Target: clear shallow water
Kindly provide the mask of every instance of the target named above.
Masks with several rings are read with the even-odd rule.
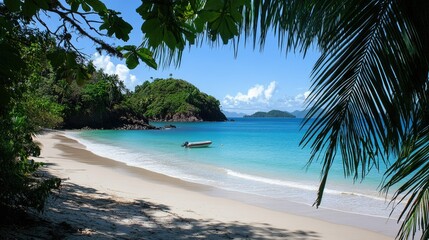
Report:
[[[321,164],[313,163],[307,170],[306,165],[310,155],[310,148],[300,148],[299,143],[306,129],[300,130],[301,119],[260,119],[238,118],[231,122],[175,123],[177,129],[161,130],[134,131],[112,130],[94,130],[68,133],[69,136],[78,140],[94,153],[135,166],[161,173],[188,181],[210,185],[218,188],[296,202],[310,205],[314,203],[319,182]],[[353,179],[344,179],[341,160],[337,159],[336,163],[332,168],[323,200],[322,207],[368,215],[388,217],[391,210],[386,201],[377,191],[382,175],[374,171],[363,182],[353,183]],[[210,140],[214,142],[209,148],[193,149],[187,149],[180,146],[184,141],[201,141]],[[163,122],[154,125],[163,126]]]

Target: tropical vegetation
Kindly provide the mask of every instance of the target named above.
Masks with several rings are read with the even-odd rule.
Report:
[[[152,82],[146,81],[141,85],[136,87],[135,92],[127,100],[128,105],[135,111],[139,111],[150,120],[157,121],[224,121],[227,119],[220,110],[220,101],[211,96],[201,92],[193,85],[183,80],[177,79],[170,78],[166,79],[156,79]]]
[[[54,0],[5,0],[0,9],[0,65],[1,82],[0,93],[2,126],[6,136],[16,132],[24,118],[19,118],[24,110],[17,101],[29,72],[19,44],[32,40],[38,42],[36,31],[23,33],[23,29],[32,20],[47,28],[45,35],[55,39],[58,47],[47,59],[56,75],[69,82],[88,80],[88,68],[82,64],[84,58],[74,45],[73,36],[86,37],[93,41],[98,50],[119,57],[123,57],[129,68],[135,68],[141,61],[155,69],[159,64],[180,64],[180,58],[184,48],[200,44],[205,41],[215,45],[219,42],[236,46],[241,42],[252,41],[254,46],[263,48],[267,36],[273,34],[278,37],[279,49],[297,51],[305,54],[309,48],[315,47],[322,53],[312,72],[313,83],[310,96],[308,117],[315,117],[314,122],[305,121],[309,126],[301,145],[312,147],[312,156],[309,163],[318,160],[322,162],[321,181],[315,205],[320,206],[333,161],[340,155],[343,163],[345,176],[356,180],[365,178],[369,171],[377,170],[382,165],[388,166],[380,190],[385,193],[396,187],[391,203],[405,202],[406,206],[401,216],[402,225],[397,237],[401,239],[415,238],[417,232],[421,233],[421,239],[429,239],[429,112],[428,108],[429,30],[429,2],[425,0],[373,0],[367,1],[347,0],[343,1],[291,0],[210,0],[144,1],[136,11],[141,15],[144,38],[141,46],[125,45],[116,48],[104,41],[104,35],[127,41],[132,27],[121,18],[119,13],[106,7],[100,0],[67,0],[62,2]],[[17,163],[18,156],[24,156],[29,151],[2,144],[2,162]],[[59,16],[62,20],[54,31],[44,22],[43,14]],[[52,122],[58,121],[55,113],[60,109],[54,104],[49,106]],[[48,98],[36,104],[47,106]],[[15,149],[5,159],[7,149]],[[30,128],[23,131],[25,136],[30,132]]]
[[[9,221],[13,215],[10,211],[23,210],[30,208],[42,210],[46,200],[52,189],[58,188],[60,182],[58,178],[48,176],[36,170],[41,166],[30,158],[40,153],[40,148],[32,141],[32,134],[39,129],[42,122],[48,127],[52,127],[62,119],[58,113],[63,109],[49,98],[32,91],[34,86],[38,84],[40,80],[46,77],[50,73],[44,71],[41,53],[50,48],[50,40],[41,35],[28,29],[22,28],[14,16],[6,13],[4,7],[0,9],[0,22],[2,22],[0,29],[0,106],[0,136],[0,193],[0,211],[6,214],[2,220]]]

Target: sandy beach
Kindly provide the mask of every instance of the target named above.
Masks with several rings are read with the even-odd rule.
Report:
[[[37,160],[46,163],[45,172],[63,179],[61,190],[48,202],[45,212],[41,215],[46,227],[18,229],[22,233],[27,232],[34,240],[49,237],[53,239],[233,239],[385,239],[393,239],[398,227],[394,220],[379,219],[368,216],[354,215],[309,207],[304,207],[299,210],[290,205],[283,211],[263,207],[258,199],[248,196],[224,192],[211,187],[187,182],[138,168],[98,156],[86,150],[84,146],[72,139],[66,137],[62,132],[52,131],[37,136],[36,141],[40,143],[42,150],[41,155]]]

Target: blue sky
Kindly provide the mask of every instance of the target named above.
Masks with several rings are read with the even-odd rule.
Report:
[[[183,79],[191,83],[204,92],[217,98],[220,102],[223,110],[232,112],[251,113],[258,111],[267,111],[273,109],[291,111],[304,109],[304,98],[309,94],[311,70],[320,53],[311,48],[303,60],[302,54],[286,53],[278,48],[277,40],[272,35],[267,41],[263,51],[254,50],[251,43],[247,47],[239,46],[238,56],[234,58],[234,53],[232,45],[213,47],[204,44],[200,47],[193,46],[189,51],[185,50],[180,67],[173,66],[161,67],[156,71],[141,63],[136,69],[130,70],[125,66],[124,61],[96,53],[94,46],[84,39],[78,39],[79,48],[91,56],[95,66],[110,74],[117,74],[129,89],[133,90],[135,86],[153,78],[167,78],[172,74],[173,78]],[[143,19],[134,11],[142,1],[133,0],[125,4],[121,1],[104,1],[108,8],[114,9],[122,13],[122,17],[134,27],[129,40],[126,44],[117,40],[114,45],[133,44],[139,45],[143,37],[140,27]]]

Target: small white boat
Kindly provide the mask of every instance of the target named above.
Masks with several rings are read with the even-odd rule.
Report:
[[[212,145],[212,141],[199,141],[197,142],[184,142],[186,143],[182,144],[182,147],[191,148],[199,148],[208,147],[211,143]]]

